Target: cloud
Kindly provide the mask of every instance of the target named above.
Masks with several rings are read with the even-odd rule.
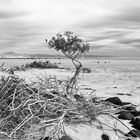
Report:
[[[139,24],[140,20],[140,15],[139,17],[140,11],[140,5],[138,6],[136,6],[124,9],[120,10],[120,13],[119,11],[118,15],[115,16],[114,19],[122,21],[131,22],[138,22]]]
[[[26,14],[25,12],[19,12],[5,11],[0,11],[0,19],[4,19],[15,18],[23,16],[27,15]]]
[[[38,48],[43,49],[44,45],[42,48],[41,46],[44,41],[46,36],[47,36],[47,27],[43,25],[34,24],[30,22],[24,22],[17,19],[11,19],[13,20],[3,21],[3,26],[0,26],[0,31],[1,29],[0,36],[0,52],[3,52],[9,49],[10,50],[16,50],[24,52],[34,50]]]
[[[139,43],[140,45],[140,38],[137,38],[133,39],[119,39],[118,42],[122,44],[128,44]]]
[[[140,30],[138,30],[140,26],[140,19],[138,16],[140,12],[140,4],[139,0],[132,2],[132,0],[122,0],[121,2],[117,0],[106,1],[102,0],[76,0],[74,3],[70,0],[63,0],[59,1],[55,0],[9,0],[4,0],[6,1],[0,0],[0,48],[0,52],[7,51],[7,50],[21,52],[40,53],[44,53],[49,52],[53,53],[56,52],[52,50],[48,50],[44,41],[45,38],[49,39],[52,36],[59,32],[63,32],[66,30],[71,30],[79,36],[85,40],[89,41],[91,45],[91,53],[95,51],[95,53],[110,55],[112,54],[114,55],[117,53],[122,55],[131,54],[130,51],[135,52],[140,42],[138,37],[140,34]]]
[[[140,44],[140,18],[139,14],[140,12],[140,4],[137,0],[137,6],[135,5],[130,6],[126,6],[116,11],[116,13],[112,15],[108,15],[96,21],[92,16],[80,24],[79,25],[81,32],[80,32],[83,37],[84,34],[84,38],[90,42],[93,47],[92,50],[100,54],[110,54],[123,56],[140,56],[140,50],[139,52]]]
[[[139,17],[140,9],[140,2],[137,1],[137,5],[133,6],[133,3],[132,6],[128,5],[127,7],[127,5],[121,8],[116,10],[115,12],[114,10],[114,13],[107,15],[102,16],[104,17],[99,17],[98,20],[95,19],[93,15],[92,15],[89,17],[83,20],[83,22],[81,22],[77,23],[77,26],[90,30],[92,30],[90,29],[94,30],[98,28],[102,28],[101,29],[109,27],[110,29],[110,27],[128,29],[137,28],[139,26],[140,28],[140,15]]]
[[[136,45],[132,45],[139,51],[137,52],[140,52],[139,48],[140,50],[140,44],[134,44]],[[140,56],[140,55],[139,54],[139,56]]]

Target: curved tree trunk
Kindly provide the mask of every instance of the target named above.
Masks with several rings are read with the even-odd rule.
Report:
[[[76,84],[77,79],[81,70],[82,66],[81,62],[77,61],[79,60],[73,60],[72,58],[72,62],[74,65],[76,70],[73,76],[70,80],[67,86],[66,90],[67,94],[72,94],[72,89],[73,89],[75,84]]]

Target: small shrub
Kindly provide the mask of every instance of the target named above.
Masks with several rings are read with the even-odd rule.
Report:
[[[8,71],[11,71],[9,72],[14,71],[12,72],[17,71],[25,71],[27,69],[35,68],[46,69],[50,69],[61,68],[59,67],[55,64],[54,64],[47,60],[48,61],[34,61],[30,63],[24,64],[26,65],[19,66],[15,66],[8,69]]]
[[[44,61],[34,61],[29,64],[25,64],[27,65],[24,67],[29,68],[59,68],[56,64],[52,64],[51,62],[47,60],[48,61],[42,62]]]
[[[89,68],[84,67],[82,70],[83,73],[91,73],[91,69]]]

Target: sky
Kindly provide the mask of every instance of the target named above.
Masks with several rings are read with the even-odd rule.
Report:
[[[45,44],[45,39],[50,39],[58,33],[62,33],[66,31],[71,31],[73,32],[84,40],[88,41],[91,47],[89,53],[91,55],[100,55],[128,57],[140,57],[140,0],[0,0],[0,54],[2,53],[11,51],[23,54],[34,54],[38,53],[49,54],[59,54],[54,50],[48,48],[46,42]]]

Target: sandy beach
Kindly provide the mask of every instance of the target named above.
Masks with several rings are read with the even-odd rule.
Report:
[[[102,97],[107,97],[116,96],[120,97],[123,101],[127,100],[129,103],[129,101],[136,105],[140,105],[140,76],[140,61],[130,60],[125,59],[121,60],[93,60],[95,59],[91,60],[92,59],[86,60],[82,59],[81,61],[83,65],[83,67],[86,67],[91,69],[91,73],[80,73],[78,81],[78,84],[81,92],[86,94],[91,92],[95,90],[94,92],[97,96]],[[38,79],[38,77],[42,78],[51,76],[55,76],[58,80],[66,80],[70,78],[73,74],[74,73],[74,69],[72,64],[70,60],[57,60],[57,59],[52,61],[52,62],[61,63],[60,67],[61,66],[67,68],[65,69],[34,69],[23,71],[16,71],[15,74],[24,79],[28,82],[33,81]]]
[[[79,89],[79,93],[84,95],[85,96],[89,95],[91,93],[98,97],[100,97],[104,99],[111,97],[119,97],[122,101],[127,102],[131,102],[140,112],[140,61],[134,61],[126,60],[128,61],[116,60],[110,60],[108,61],[104,60],[100,60],[97,64],[97,60],[90,61],[90,62],[86,60],[86,67],[88,67],[91,69],[91,73],[81,73],[79,76],[78,81]],[[108,134],[110,138],[110,140],[126,140],[126,138],[123,134],[119,133],[115,134],[117,133],[113,130],[114,124],[116,124],[115,128],[116,127],[122,131],[122,132],[126,133],[130,132],[128,128],[132,129],[131,124],[130,126],[129,121],[125,120],[121,121],[129,127],[127,128],[123,126],[120,122],[118,122],[114,119],[113,118],[106,115],[102,115],[98,118],[102,123],[106,124],[102,125],[103,129],[100,129],[100,126],[98,122],[92,122],[94,123],[89,125],[85,125],[65,126],[65,127],[67,134],[71,136],[74,140],[101,140],[101,134],[104,133]],[[64,62],[60,65],[64,65],[68,69],[32,69],[24,71],[16,71],[15,74],[24,79],[28,83],[36,81],[40,78],[42,79],[50,76],[55,77],[60,80],[66,80],[71,77],[74,71],[73,67],[68,67],[67,63],[63,61]],[[0,76],[4,74],[1,71]],[[66,63],[65,65],[63,64]]]

